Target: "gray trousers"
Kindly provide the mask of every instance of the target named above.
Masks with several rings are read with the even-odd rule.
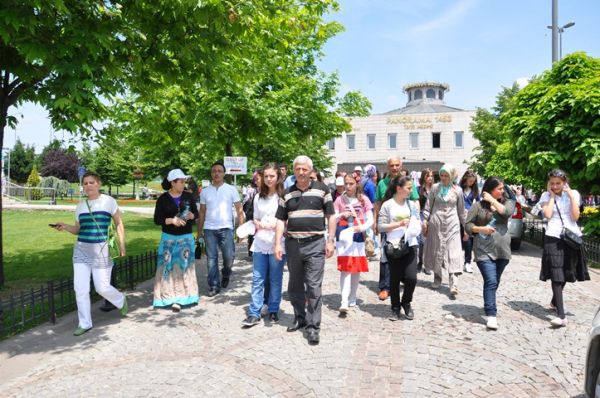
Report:
[[[295,315],[296,319],[305,319],[307,323],[307,329],[311,329],[320,330],[322,298],[321,297],[321,290],[324,273],[325,257],[325,239],[323,238],[308,242],[304,242],[291,238],[286,238],[285,244],[287,257],[289,274],[288,293]]]

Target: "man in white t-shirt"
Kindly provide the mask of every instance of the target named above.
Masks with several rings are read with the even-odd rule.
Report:
[[[204,239],[208,263],[208,273],[207,280],[209,289],[208,296],[211,297],[219,293],[221,288],[226,288],[229,282],[235,253],[235,249],[233,233],[234,226],[232,209],[234,205],[239,225],[244,222],[244,215],[239,194],[235,187],[224,182],[225,170],[223,163],[218,161],[211,166],[211,173],[212,183],[201,191],[198,224],[198,240]],[[218,264],[218,249],[220,249],[223,259],[222,279],[220,280],[220,274]]]

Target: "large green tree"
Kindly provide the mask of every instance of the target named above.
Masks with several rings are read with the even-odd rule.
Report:
[[[501,118],[509,138],[516,149],[512,154],[515,165],[525,173],[540,181],[545,181],[547,172],[556,167],[563,169],[569,174],[573,187],[586,192],[600,193],[600,59],[590,57],[583,53],[573,53],[554,64],[553,68],[532,81],[515,96],[511,107]]]
[[[13,148],[10,152],[10,178],[19,183],[25,183],[32,170],[36,158],[35,153],[35,148],[31,145],[25,146],[18,138]]]

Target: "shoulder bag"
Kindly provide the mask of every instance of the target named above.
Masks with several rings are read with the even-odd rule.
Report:
[[[560,210],[557,202],[555,197],[555,204],[562,224],[562,228],[560,236],[564,243],[570,247],[574,249],[579,249],[583,243],[583,239],[572,231],[564,226],[564,224]]]

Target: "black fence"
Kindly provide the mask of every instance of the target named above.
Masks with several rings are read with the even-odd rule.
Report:
[[[76,308],[75,296],[72,279],[57,281],[50,281],[36,289],[15,294],[4,300],[0,299],[0,338],[12,335],[21,332],[41,323],[48,321],[56,323],[56,318],[72,311]],[[157,251],[150,251],[146,253],[117,260],[113,268],[113,280],[116,287],[123,289],[133,289],[136,283],[144,281],[155,275],[157,260]],[[100,298],[91,285],[92,300]]]
[[[523,240],[530,242],[539,246],[543,246],[544,236],[547,223],[544,221],[537,219],[524,219],[524,227]],[[600,241],[584,237],[583,241],[588,266],[600,267]]]

